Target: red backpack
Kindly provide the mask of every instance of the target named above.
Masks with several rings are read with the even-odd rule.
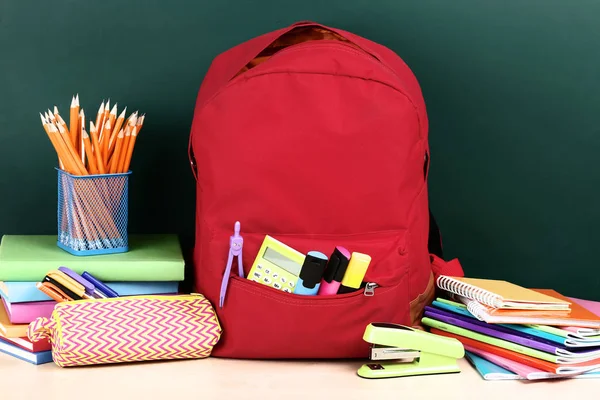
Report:
[[[251,39],[217,56],[210,67],[199,90],[190,137],[190,159],[197,185],[196,232],[193,258],[196,290],[205,295],[214,305],[224,332],[212,355],[219,357],[246,358],[365,358],[369,353],[369,345],[361,337],[370,321],[418,325],[423,309],[435,296],[435,277],[440,274],[463,275],[459,263],[442,261],[439,236],[429,212],[427,182],[429,162],[428,123],[424,100],[415,76],[395,52],[351,33],[307,21]],[[248,273],[267,234],[304,254],[315,249],[329,256],[337,245],[372,257],[363,282],[370,284],[353,292],[328,296],[303,296],[278,290],[247,279]],[[241,222],[243,277],[234,258],[230,273],[225,273],[235,221]],[[224,302],[220,305],[221,283],[226,287]]]

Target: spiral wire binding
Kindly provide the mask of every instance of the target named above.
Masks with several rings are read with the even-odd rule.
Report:
[[[437,280],[437,284],[439,288],[448,292],[470,299],[478,301],[491,307],[498,308],[502,306],[501,299],[496,295],[490,292],[467,283],[456,280],[448,276],[440,276]]]

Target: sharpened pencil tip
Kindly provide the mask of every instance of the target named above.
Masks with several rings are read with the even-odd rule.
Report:
[[[71,106],[69,107],[73,108],[77,106],[76,105],[75,96],[72,97]]]
[[[46,125],[47,123],[44,117],[41,113],[40,111],[39,115],[40,113],[40,117],[43,125]]]
[[[54,114],[59,114],[57,106],[54,106]]]
[[[117,110],[117,104],[116,102],[112,109],[110,113],[116,116]]]

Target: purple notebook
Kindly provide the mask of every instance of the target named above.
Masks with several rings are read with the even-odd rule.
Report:
[[[440,321],[478,333],[519,344],[530,348],[535,349],[555,355],[577,356],[594,355],[600,353],[599,348],[575,349],[559,345],[556,343],[542,338],[517,331],[494,324],[490,324],[458,314],[439,309],[431,306],[425,306],[425,316]]]

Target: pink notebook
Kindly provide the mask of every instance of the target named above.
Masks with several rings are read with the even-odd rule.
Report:
[[[5,307],[9,318],[9,321],[14,324],[27,324],[39,317],[43,317],[50,318],[56,304],[55,301],[25,302],[26,303],[12,303],[6,302],[4,298],[2,298]]]
[[[559,373],[554,374],[549,372],[534,368],[489,352],[472,347],[469,345],[464,344],[464,349],[499,366],[519,375],[523,378],[529,380],[549,379],[560,378],[571,378],[582,377],[586,372],[597,371],[598,365],[594,366],[576,367],[575,366],[563,365],[558,368]]]
[[[600,302],[570,297],[569,296],[569,300],[573,301],[596,315],[600,316]],[[584,337],[593,336],[600,336],[600,329],[594,329],[578,327],[562,327],[562,329],[571,332],[578,334]]]

